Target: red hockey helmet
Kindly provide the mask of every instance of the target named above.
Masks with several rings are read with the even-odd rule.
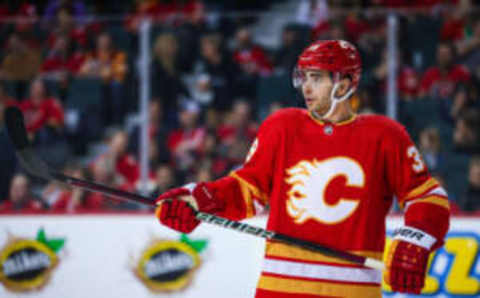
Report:
[[[303,82],[303,71],[307,69],[314,70],[325,70],[329,71],[333,74],[339,74],[340,77],[349,76],[352,81],[352,87],[354,91],[357,88],[359,83],[361,72],[361,58],[355,46],[348,42],[343,40],[321,40],[315,42],[305,49],[299,57],[294,75],[294,84],[297,89]]]

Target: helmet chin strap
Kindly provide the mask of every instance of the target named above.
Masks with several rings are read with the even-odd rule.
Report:
[[[350,88],[350,90],[344,95],[340,97],[336,97],[335,94],[337,90],[340,86],[340,82],[336,81],[334,84],[330,94],[330,98],[331,102],[329,110],[324,114],[319,116],[318,112],[314,111],[313,112],[313,113],[317,118],[322,119],[330,117],[332,115],[336,108],[338,103],[344,101],[350,97],[355,90],[355,88]]]

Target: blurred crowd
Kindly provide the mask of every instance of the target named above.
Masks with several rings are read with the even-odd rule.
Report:
[[[385,113],[388,67],[388,54],[386,50],[387,12],[394,11],[398,18],[397,86],[399,99],[398,118],[409,130],[431,172],[449,190],[453,212],[480,212],[480,10],[475,1],[445,0],[297,1],[296,10],[288,13],[289,22],[279,27],[278,46],[266,46],[256,39],[253,28],[267,12],[283,1],[242,1],[241,6],[212,0],[156,0],[118,1],[50,0],[46,1],[7,1],[0,4],[0,145],[0,213],[23,212],[71,212],[140,211],[146,208],[136,204],[107,199],[103,195],[69,187],[53,182],[47,184],[27,176],[17,162],[3,124],[3,110],[9,106],[17,106],[23,111],[28,135],[43,160],[70,176],[94,181],[128,191],[140,192],[153,197],[174,186],[193,181],[210,181],[222,176],[241,165],[263,119],[284,106],[304,107],[301,96],[291,85],[290,77],[298,56],[307,44],[316,39],[344,39],[353,42],[361,52],[363,64],[362,80],[358,91],[351,101],[357,113]],[[148,131],[150,146],[148,152],[149,172],[147,185],[140,183],[140,123],[138,113],[139,76],[137,65],[139,54],[139,26],[145,17],[152,19],[150,75],[151,82]]]

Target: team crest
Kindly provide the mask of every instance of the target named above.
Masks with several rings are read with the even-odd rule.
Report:
[[[346,186],[351,187],[363,187],[365,180],[365,175],[363,170],[359,163],[348,157],[335,157],[320,161],[316,160],[310,161],[301,161],[287,170],[288,177],[285,181],[291,186],[287,194],[287,212],[293,218],[295,223],[302,224],[308,220],[312,219],[325,224],[333,224],[338,223],[346,219],[355,211],[358,206],[358,200],[340,197],[335,204],[327,203],[325,196],[326,189],[335,177],[342,176],[346,177]]]
[[[195,270],[200,266],[201,260],[199,253],[205,249],[207,245],[207,240],[191,240],[186,235],[182,235],[180,241],[155,239],[146,247],[137,261],[134,261],[135,266],[133,270],[135,274],[151,291],[155,293],[177,291],[184,289],[189,285],[194,275]]]
[[[64,245],[65,239],[56,238],[47,239],[45,232],[42,228],[38,232],[35,240],[20,238],[14,238],[10,239],[0,252],[0,281],[8,290],[16,292],[26,292],[40,289],[46,285],[55,269],[59,263],[59,259],[57,255]]]

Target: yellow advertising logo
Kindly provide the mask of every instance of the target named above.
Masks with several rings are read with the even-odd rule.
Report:
[[[44,230],[40,229],[35,240],[16,238],[10,239],[0,252],[0,281],[8,290],[16,292],[23,292],[32,291],[40,289],[46,285],[53,271],[59,263],[59,259],[56,253],[64,246],[65,239],[47,239]]]
[[[199,254],[207,245],[207,241],[203,240],[191,240],[186,235],[182,235],[180,241],[166,240],[154,240],[144,249],[139,258],[135,263],[133,270],[136,276],[153,292],[165,292],[182,290],[188,286],[192,279],[195,271],[201,265],[201,259]]]

